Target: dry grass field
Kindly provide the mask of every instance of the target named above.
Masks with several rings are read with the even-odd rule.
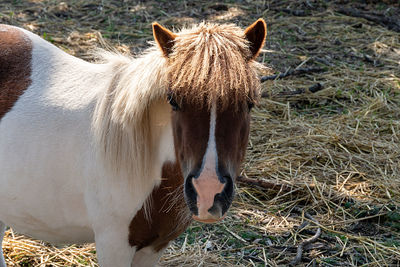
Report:
[[[259,0],[223,1],[219,2],[199,0],[123,1],[60,1],[56,0],[0,1],[0,22],[20,26],[32,31],[69,53],[90,60],[89,51],[96,47],[114,47],[121,52],[138,54],[152,41],[151,22],[157,21],[173,30],[204,20],[221,23],[235,23],[245,27],[261,16],[268,23],[268,35],[265,49],[258,59],[272,70],[264,75],[293,73],[283,78],[269,79],[263,83],[263,98],[253,112],[251,138],[241,179],[237,184],[237,195],[227,218],[219,224],[209,225],[194,223],[169,247],[160,261],[161,266],[287,266],[295,257],[299,244],[311,237],[320,229],[322,233],[315,241],[302,244],[302,257],[299,266],[400,266],[400,5],[398,1],[299,0],[277,1]],[[9,266],[96,266],[94,245],[57,247],[19,235],[9,229],[3,246]]]

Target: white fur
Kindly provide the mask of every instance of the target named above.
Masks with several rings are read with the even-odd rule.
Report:
[[[218,156],[216,146],[215,134],[216,122],[216,103],[213,103],[213,104],[210,111],[210,120],[209,137],[206,151],[204,157],[203,155],[202,167],[200,171],[200,176],[213,177],[218,177],[217,172],[218,160]]]
[[[101,266],[130,266],[136,249],[130,247],[128,241],[129,223],[156,184],[160,182],[162,163],[168,160],[174,160],[173,142],[170,118],[170,107],[165,102],[153,103],[149,115],[149,124],[155,157],[150,170],[146,170],[150,177],[117,177],[119,172],[114,172],[106,167],[99,151],[92,125],[92,117],[97,104],[104,95],[113,78],[113,66],[109,64],[92,64],[71,56],[31,33],[24,31],[32,41],[32,83],[10,111],[0,120],[0,220],[19,232],[54,243],[75,243],[96,241],[98,259]]]
[[[156,265],[159,260],[165,249],[165,248],[160,250],[159,252],[154,251],[154,249],[150,247],[145,247],[138,251],[135,255],[132,263],[132,267],[147,267],[158,266]]]

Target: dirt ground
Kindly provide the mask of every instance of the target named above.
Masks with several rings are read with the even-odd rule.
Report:
[[[265,49],[258,59],[272,70],[264,75],[286,74],[286,77],[268,77],[262,86],[263,98],[253,112],[251,138],[241,180],[237,184],[237,196],[227,218],[223,222],[213,225],[192,224],[167,250],[159,264],[166,266],[287,266],[295,257],[299,244],[314,236],[319,228],[322,233],[313,242],[303,243],[302,256],[298,266],[400,266],[400,5],[398,1],[295,0],[279,1],[195,1],[189,0],[167,1],[60,1],[56,0],[0,1],[0,22],[20,26],[32,31],[69,53],[91,61],[88,51],[96,47],[114,47],[122,52],[137,54],[147,47],[152,39],[151,22],[156,21],[173,30],[204,20],[221,23],[234,23],[244,27],[261,17],[268,23],[268,34]],[[57,247],[19,235],[9,230],[3,244],[8,266],[96,266],[94,245]]]

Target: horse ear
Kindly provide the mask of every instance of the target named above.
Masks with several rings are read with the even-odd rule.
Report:
[[[159,47],[162,51],[164,55],[164,56],[168,57],[171,52],[172,52],[172,48],[174,44],[174,40],[176,37],[176,35],[156,22],[155,21],[152,25],[153,29],[153,35],[155,40]]]
[[[250,42],[250,46],[249,46],[251,53],[252,54],[250,59],[255,59],[258,55],[260,51],[264,44],[267,32],[267,28],[266,24],[264,20],[260,18],[246,29],[245,32],[246,39]]]

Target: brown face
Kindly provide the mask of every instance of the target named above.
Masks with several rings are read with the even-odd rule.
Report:
[[[252,103],[248,103],[246,99],[256,99],[256,93],[259,82],[255,75],[254,61],[264,44],[267,29],[264,20],[259,19],[243,32],[234,30],[231,26],[219,27],[202,25],[200,29],[190,33],[174,34],[157,23],[153,23],[153,34],[156,42],[169,64],[169,84],[171,89],[176,95],[171,94],[168,98],[173,110],[172,117],[172,124],[176,157],[184,179],[184,187],[185,199],[194,219],[204,222],[214,222],[223,218],[232,202],[234,191],[234,182],[239,172],[240,165],[244,157],[249,134],[250,112]],[[194,102],[186,99],[189,95],[196,96]],[[201,97],[204,97],[203,105],[199,104]],[[207,96],[213,89],[215,94]],[[233,101],[232,106],[226,103]],[[219,103],[224,96],[224,102]]]
[[[223,218],[232,202],[234,191],[233,184],[239,172],[240,165],[244,157],[249,135],[250,113],[251,104],[244,103],[237,108],[233,107],[228,107],[223,110],[215,102],[211,108],[206,105],[200,106],[181,101],[178,105],[171,95],[168,99],[173,109],[172,120],[176,157],[180,165],[185,182],[184,183],[185,199],[194,219],[204,222],[214,222]]]

